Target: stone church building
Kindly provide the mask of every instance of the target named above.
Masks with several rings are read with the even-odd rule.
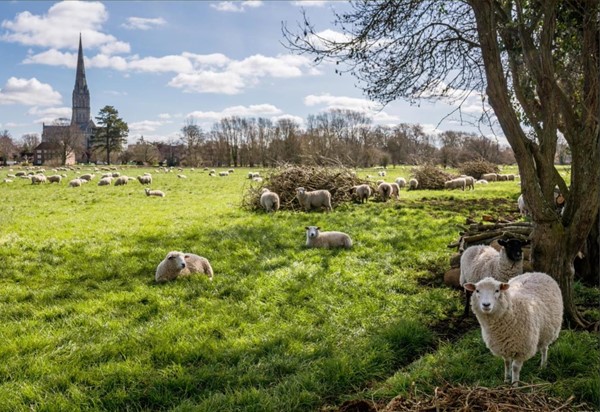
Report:
[[[34,149],[34,164],[40,165],[52,159],[56,159],[56,152],[61,150],[53,143],[56,137],[64,133],[69,133],[72,126],[76,125],[83,135],[83,152],[77,154],[76,161],[85,163],[89,162],[91,153],[91,138],[95,125],[91,118],[90,107],[90,95],[86,79],[81,35],[80,34],[75,84],[72,95],[72,116],[70,125],[49,125],[43,124],[42,139],[42,143]]]

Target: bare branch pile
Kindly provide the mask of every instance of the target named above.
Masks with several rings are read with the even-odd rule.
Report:
[[[497,165],[484,160],[476,160],[462,163],[458,168],[461,174],[474,177],[476,179],[481,179],[481,176],[488,173],[498,173],[499,169]]]
[[[373,183],[358,177],[353,170],[342,167],[296,166],[286,165],[273,170],[263,178],[263,182],[257,182],[246,191],[242,200],[242,207],[251,210],[260,210],[260,193],[263,188],[267,188],[280,196],[280,210],[299,210],[300,206],[296,198],[296,188],[303,187],[308,191],[323,189],[329,190],[332,196],[332,204],[334,208],[342,203],[352,201],[351,190],[353,186],[361,184],[369,184],[374,191],[375,187]]]
[[[417,179],[418,183],[418,188],[421,189],[437,190],[444,189],[444,183],[449,180],[453,177],[451,174],[447,173],[440,169],[432,165],[424,165],[412,169],[412,175]]]

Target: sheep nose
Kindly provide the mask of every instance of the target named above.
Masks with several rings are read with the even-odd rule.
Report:
[[[181,268],[185,268],[186,266],[186,264],[185,263],[181,263]]]
[[[490,307],[490,303],[482,303],[482,305],[484,308],[488,308]]]

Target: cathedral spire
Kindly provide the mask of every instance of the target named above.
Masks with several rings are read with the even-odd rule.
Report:
[[[84,62],[81,33],[80,34],[75,85],[72,96],[72,113],[71,124],[77,124],[82,130],[86,129],[90,120],[90,96],[86,80]]]
[[[84,62],[82,44],[82,38],[80,32],[79,44],[77,64],[75,88],[87,88],[87,84],[86,82]]]

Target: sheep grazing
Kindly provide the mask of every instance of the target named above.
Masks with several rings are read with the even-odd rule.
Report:
[[[504,358],[504,381],[517,386],[520,379],[520,373],[523,363],[535,355],[539,349],[541,353],[541,369],[546,365],[548,346],[559,337],[563,316],[563,303],[561,291],[556,281],[546,273],[531,272],[514,277],[507,283],[488,277],[476,283],[465,283],[464,288],[473,293],[472,308],[480,325],[484,342],[493,355]]]
[[[219,176],[224,177],[228,176],[229,174],[230,173],[226,171],[222,171],[218,173]]]
[[[327,190],[318,190],[307,192],[305,188],[299,186],[296,190],[297,194],[297,198],[301,206],[308,212],[312,208],[324,208],[329,211],[332,211],[331,197],[331,193]]]
[[[460,260],[460,273],[459,282],[462,287],[467,283],[475,283],[486,277],[490,276],[502,282],[507,282],[510,278],[523,273],[523,253],[522,248],[525,242],[517,239],[511,239],[507,240],[501,239],[498,242],[502,248],[499,252],[491,246],[483,245],[479,245],[468,247],[463,253]],[[471,294],[465,291],[465,303],[464,316],[468,316],[468,310]]]
[[[165,193],[159,190],[150,190],[149,188],[145,188],[145,193],[147,196],[164,197],[165,197]]]
[[[408,183],[408,186],[409,190],[415,190],[417,189],[419,184],[417,179],[413,178],[411,178]]]
[[[112,177],[108,176],[110,177],[104,177],[99,180],[98,185],[99,186],[107,186],[111,185],[112,181]]]
[[[212,282],[213,278],[213,270],[209,262],[206,258],[197,255],[175,251],[171,251],[167,255],[164,260],[159,263],[155,275],[155,282],[164,282],[176,279],[177,277],[189,275],[195,273],[199,273],[206,274]]]
[[[266,188],[263,188],[261,192],[260,201],[261,206],[265,209],[266,212],[275,212],[279,210],[280,204],[280,199],[277,193],[273,192]]]
[[[50,175],[52,176],[48,176],[47,179],[49,183],[56,183],[60,184],[62,179],[62,176],[60,175]]]
[[[351,191],[353,192],[360,203],[363,203],[367,202],[372,193],[372,191],[369,185],[367,184],[360,184],[362,185],[353,186],[353,187]]]
[[[114,186],[128,185],[129,179],[127,176],[120,176],[118,177],[117,177],[114,183]]]
[[[83,184],[83,180],[78,178],[71,180],[69,183],[69,187],[79,187]]]
[[[474,190],[474,187],[475,181],[474,177],[466,175],[461,175],[460,177],[465,179],[466,187],[467,191],[469,189]]]
[[[398,177],[395,181],[395,183],[400,187],[398,188],[402,188],[406,187],[407,183],[404,177]]]
[[[397,201],[399,198],[399,194],[400,188],[398,184],[394,182],[393,183],[389,183],[392,189],[392,191],[391,196],[395,198]]]
[[[480,178],[489,182],[496,181],[498,180],[498,175],[495,173],[486,173],[488,174],[483,174]]]
[[[316,226],[306,226],[306,247],[323,248],[344,248],[348,249],[352,247],[352,241],[349,235],[345,233],[336,231],[324,232],[320,232],[320,227]]]
[[[80,176],[79,175],[79,179],[84,180],[87,182],[91,181],[95,176],[94,174],[84,174]]]
[[[228,169],[228,173],[230,174],[234,173],[234,169]]]
[[[137,176],[137,180],[141,183],[139,184],[148,185],[152,184],[152,176],[148,175],[140,175],[142,176]]]
[[[46,183],[47,181],[47,179],[45,175],[41,174],[36,174],[38,175],[32,175],[31,178],[31,183],[34,184],[39,184]]]
[[[249,179],[253,179],[255,178],[260,177],[260,173],[258,172],[250,172],[248,173],[248,177]]]
[[[383,202],[386,202],[392,195],[393,188],[392,187],[389,183],[386,182],[382,182],[378,184],[377,190]]]
[[[459,188],[463,190],[464,191],[466,187],[466,182],[465,178],[456,178],[445,182],[444,184],[444,188],[447,189],[455,189]]]

